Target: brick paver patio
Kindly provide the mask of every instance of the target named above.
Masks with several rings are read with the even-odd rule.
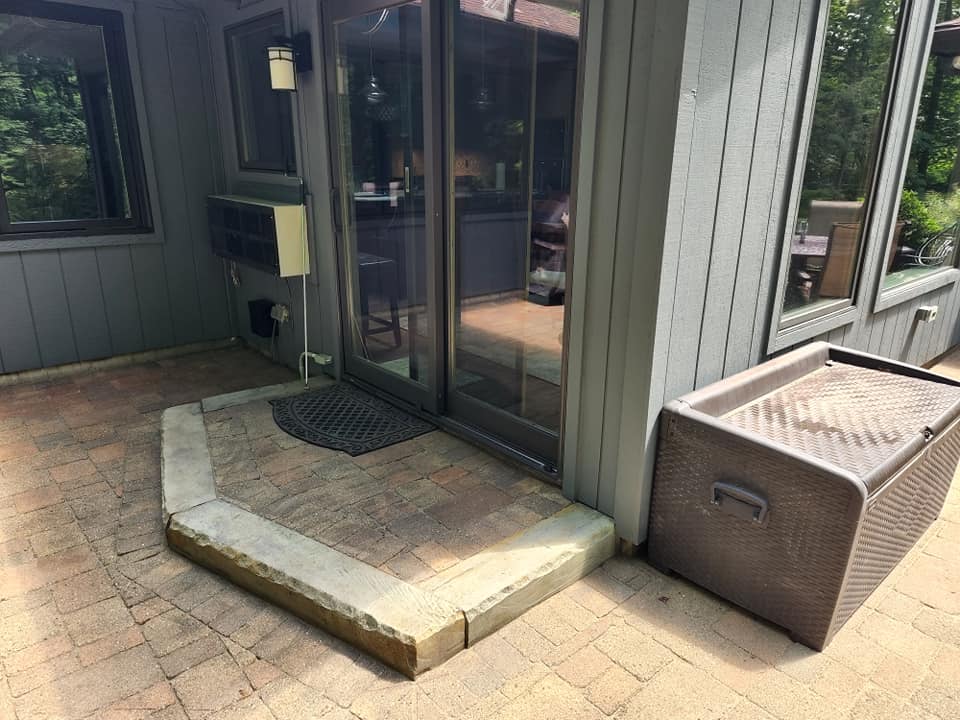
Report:
[[[549,718],[553,720],[592,718],[888,718],[900,720],[960,718],[960,483],[954,486],[942,519],[822,654],[795,644],[784,634],[685,582],[658,574],[640,560],[618,558],[415,683],[165,549],[159,515],[159,415],[162,408],[221,392],[283,380],[290,375],[250,352],[227,350],[0,390],[0,718],[266,718]],[[414,466],[410,481],[431,477],[443,468]]]
[[[413,584],[420,583],[501,540],[529,528],[569,504],[558,488],[547,484],[446,433],[437,431],[357,457],[308,444],[284,433],[274,422],[269,401],[259,401],[204,414],[219,496]]]

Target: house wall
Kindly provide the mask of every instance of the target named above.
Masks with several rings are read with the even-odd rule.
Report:
[[[929,362],[957,342],[960,289],[955,281],[880,311],[876,293],[887,245],[887,235],[869,237],[852,310],[823,333],[809,330],[773,340],[780,300],[776,283],[783,272],[783,238],[794,213],[794,194],[800,178],[819,63],[827,2],[766,0],[691,3],[691,13],[703,14],[708,31],[688,43],[688,58],[700,57],[683,81],[697,97],[695,105],[677,119],[687,143],[677,143],[677,162],[671,185],[677,189],[670,212],[672,224],[665,237],[666,248],[657,341],[664,344],[664,364],[655,384],[663,391],[652,399],[665,401],[759,363],[770,355],[814,339],[828,340],[918,364]],[[909,148],[920,80],[926,65],[929,29],[938,0],[920,0],[907,7],[913,15],[912,31],[904,40],[905,82],[897,88],[889,130],[891,148]],[[887,156],[877,184],[876,226],[886,226],[894,213],[904,168],[895,157]],[[933,324],[915,322],[917,307],[936,303],[942,312]],[[739,15],[738,26],[719,20]]]
[[[303,308],[303,283],[300,277],[284,279],[239,264],[235,268],[239,283],[228,283],[235,331],[250,344],[267,352],[271,351],[271,341],[252,335],[247,301],[263,298],[288,305],[291,311],[291,322],[279,328],[272,352],[276,360],[295,368],[304,347],[303,328],[307,326],[310,351],[332,355],[333,363],[326,371],[337,374],[341,363],[336,241],[333,232],[330,196],[330,172],[327,140],[324,65],[320,34],[319,3],[309,0],[247,0],[241,3],[209,2],[202,5],[208,26],[217,101],[220,112],[220,149],[223,159],[226,192],[299,203],[302,191],[306,197],[310,264],[310,274],[306,278],[307,312],[305,323]],[[297,174],[246,171],[239,167],[234,117],[225,42],[225,28],[270,13],[282,10],[289,34],[305,31],[311,35],[314,71],[297,74],[298,91],[290,95],[293,112]]]
[[[687,4],[668,0],[635,3],[601,0],[590,3],[575,227],[573,273],[570,283],[570,331],[563,454],[563,482],[566,495],[615,517],[618,535],[632,542],[640,542],[645,475],[639,464],[652,452],[648,446],[647,411],[653,376],[656,315],[672,187],[669,179],[674,171],[674,145],[678,142],[677,109],[689,106],[695,96],[681,85],[689,61],[685,56],[688,16]],[[620,473],[621,463],[630,463],[628,472]]]
[[[217,189],[220,165],[206,31],[198,14],[164,1],[91,0],[82,4],[122,10],[126,20],[126,41],[129,54],[155,231],[145,236],[107,236],[99,238],[46,238],[42,240],[0,240],[0,374],[232,336],[233,332],[222,263],[209,252],[203,197]]]
[[[879,237],[868,244],[853,308],[820,331],[815,327],[772,342],[770,333],[779,305],[778,279],[783,268],[783,240],[803,159],[819,64],[827,0],[690,0],[687,10],[674,132],[661,132],[656,142],[669,144],[672,154],[668,196],[661,202],[651,202],[649,186],[631,190],[637,163],[645,163],[655,145],[642,139],[651,120],[650,90],[669,80],[662,61],[653,63],[655,77],[625,81],[626,124],[620,161],[621,199],[616,213],[615,257],[594,283],[612,282],[609,303],[587,299],[588,309],[609,318],[597,341],[584,340],[585,376],[606,371],[606,392],[590,399],[583,392],[568,436],[570,465],[576,467],[569,491],[616,517],[619,535],[637,544],[645,539],[659,410],[668,400],[760,363],[772,354],[813,339],[823,339],[922,365],[959,342],[960,289],[955,281],[885,309],[877,301],[877,286],[887,240]],[[908,6],[918,19],[905,42],[906,83],[899,87],[889,128],[892,147],[909,147],[919,81],[925,66],[927,41],[935,0],[921,0]],[[877,225],[895,211],[904,167],[888,158],[878,183]],[[657,57],[657,37],[650,38],[634,23],[631,75],[645,52]],[[940,317],[930,325],[915,321],[918,306],[939,304]],[[603,166],[610,173],[617,172],[616,151]],[[648,83],[647,91],[633,91],[637,83]],[[655,280],[655,294],[646,286]]]
[[[644,540],[659,411],[665,401],[756,364],[792,343],[770,344],[770,326],[775,317],[784,233],[807,129],[826,4],[816,0],[650,0],[642,3],[590,0],[588,11],[572,269],[563,461],[564,490],[569,496],[615,517],[619,535],[634,544]],[[152,238],[0,248],[0,307],[26,309],[0,315],[0,371],[5,372],[238,334],[266,350],[270,343],[250,335],[246,302],[261,296],[290,305],[294,319],[279,332],[276,358],[294,367],[303,345],[303,327],[309,326],[310,349],[341,359],[336,249],[331,220],[329,162],[318,3],[308,0],[256,0],[202,3],[202,14],[166,0],[101,0],[125,9],[156,227]],[[299,76],[299,91],[292,98],[299,177],[241,171],[238,165],[223,28],[280,8],[291,32],[311,32],[315,70]],[[208,248],[204,196],[217,191],[296,200],[304,191],[307,200],[311,261],[305,319],[300,278],[284,280],[239,265],[236,286]],[[874,301],[883,248],[873,242],[868,250],[854,308],[841,325],[796,338],[797,344],[816,337],[918,363],[927,362],[959,340],[960,292],[954,282],[883,310]],[[917,83],[901,91],[890,130],[899,143],[909,143]],[[926,29],[921,22],[907,46],[914,48],[914,77],[920,78]],[[940,304],[940,318],[930,325],[914,321],[917,306]],[[901,166],[884,174],[884,191],[895,195]],[[935,0],[917,0],[911,12],[929,14]]]

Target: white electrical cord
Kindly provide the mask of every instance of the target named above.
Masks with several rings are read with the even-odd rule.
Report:
[[[298,361],[298,370],[302,366],[301,374],[305,387],[309,387],[309,362],[307,310],[307,283],[306,279],[308,258],[307,247],[306,220],[306,202],[303,179],[299,177],[300,183],[302,212],[300,217],[301,223],[301,230],[300,234],[302,257],[302,274],[303,327],[304,341],[304,350]]]
[[[304,196],[303,214],[301,216],[301,224],[302,230],[301,234],[303,267],[302,268],[302,287],[304,320],[303,324],[304,344],[304,382],[305,386],[309,386],[309,362],[307,314],[307,283],[306,279],[308,258],[307,247],[307,240],[305,228],[306,205]],[[301,180],[301,190],[302,188],[302,178]]]

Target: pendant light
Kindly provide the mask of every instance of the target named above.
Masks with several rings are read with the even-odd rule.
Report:
[[[377,32],[387,19],[389,13],[389,9],[384,9],[376,23],[368,30],[363,32],[368,36],[369,66],[369,74],[368,79],[361,93],[369,106],[374,107],[380,106],[386,101],[388,94],[380,85],[378,80],[374,73],[374,56],[372,42],[372,35]]]
[[[481,75],[481,84],[476,96],[472,103],[479,111],[486,112],[494,104],[489,89],[486,84],[485,77],[485,21],[480,18],[481,56],[480,61]]]

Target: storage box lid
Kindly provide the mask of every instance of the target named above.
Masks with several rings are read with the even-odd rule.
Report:
[[[919,451],[925,438],[929,439],[960,414],[960,386],[891,371],[830,360],[825,364],[795,380],[732,410],[721,417],[729,423],[854,473],[872,490],[903,463],[891,464],[889,460],[914,448]]]

